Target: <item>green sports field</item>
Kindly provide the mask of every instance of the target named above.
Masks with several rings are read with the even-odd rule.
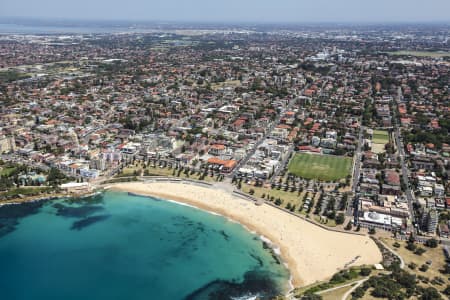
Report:
[[[436,51],[414,51],[402,50],[404,51],[400,51],[388,52],[388,54],[395,55],[404,55],[408,56],[425,57],[430,57],[435,58],[446,57],[450,56],[450,52]]]
[[[373,132],[372,141],[373,143],[378,144],[382,144],[384,145],[388,143],[389,141],[389,134],[387,131],[379,130],[374,130]]]
[[[296,176],[308,179],[316,179],[324,181],[334,181],[345,178],[346,176],[351,174],[352,162],[352,158],[340,156],[324,155],[300,153],[295,155],[291,160],[288,167],[288,171]]]

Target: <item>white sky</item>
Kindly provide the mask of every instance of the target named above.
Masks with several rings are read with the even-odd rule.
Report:
[[[92,19],[113,20],[200,21],[231,22],[241,21],[254,22],[387,22],[443,22],[450,21],[450,0],[271,0],[129,0],[0,0],[0,16],[7,17],[17,16],[47,18]]]

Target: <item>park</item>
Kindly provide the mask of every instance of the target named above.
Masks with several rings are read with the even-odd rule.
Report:
[[[347,176],[351,174],[352,158],[342,156],[324,155],[300,153],[295,155],[291,160],[288,167],[288,171],[292,174],[299,177],[307,179],[314,179],[324,181],[335,181],[346,178]]]

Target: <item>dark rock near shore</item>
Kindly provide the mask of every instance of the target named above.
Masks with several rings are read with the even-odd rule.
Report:
[[[88,217],[78,221],[74,222],[71,227],[72,230],[81,230],[86,227],[92,225],[96,223],[107,219],[108,217],[109,219],[109,215],[97,215],[99,216],[94,216]]]

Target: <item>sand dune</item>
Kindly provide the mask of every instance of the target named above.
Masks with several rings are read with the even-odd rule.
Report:
[[[281,256],[287,263],[293,277],[294,286],[305,285],[330,278],[336,271],[349,266],[377,263],[381,261],[381,254],[375,244],[369,237],[329,231],[268,205],[257,206],[252,202],[236,197],[222,190],[180,183],[143,183],[133,182],[114,184],[112,189],[156,196],[162,198],[176,200],[224,215],[243,224],[252,230],[270,239],[281,249]]]

